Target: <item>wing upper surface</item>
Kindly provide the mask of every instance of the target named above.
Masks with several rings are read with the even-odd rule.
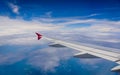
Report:
[[[83,52],[87,53],[94,56],[103,58],[108,60],[113,61],[119,64],[120,64],[120,54],[116,52],[113,52],[104,50],[97,48],[85,46],[81,44],[76,44],[71,42],[67,42],[63,41],[50,38],[44,37],[43,38],[55,43],[57,43],[67,47],[73,49]]]

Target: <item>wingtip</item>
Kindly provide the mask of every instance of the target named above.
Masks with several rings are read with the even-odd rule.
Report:
[[[37,35],[37,39],[39,40],[43,37],[42,36],[40,33],[36,32],[34,33]]]

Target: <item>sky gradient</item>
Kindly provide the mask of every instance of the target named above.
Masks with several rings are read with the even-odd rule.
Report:
[[[54,38],[67,41],[71,41],[77,43],[82,43],[96,47],[100,46],[107,47],[109,47],[105,49],[108,49],[112,48],[112,50],[120,49],[120,0],[0,0],[0,55],[0,75],[74,75],[72,74],[79,75],[117,75],[117,73],[112,72],[109,70],[116,65],[118,65],[113,62],[102,59],[84,59],[74,58],[73,55],[78,52],[72,49],[66,48],[54,48],[47,46],[52,43],[41,38],[40,42],[36,38],[35,32],[39,32],[48,37]]]

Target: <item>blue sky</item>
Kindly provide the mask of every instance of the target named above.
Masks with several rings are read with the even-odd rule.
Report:
[[[94,18],[102,19],[106,18],[111,20],[111,19],[120,17],[120,9],[119,11],[120,3],[119,5],[120,1],[118,0],[74,0],[76,1],[68,0],[70,1],[66,0],[34,0],[36,1],[32,0],[27,1],[29,0],[1,0],[1,7],[2,7],[0,11],[1,16],[2,15],[4,15],[8,14],[6,15],[13,17],[14,15],[14,17],[18,16],[18,15],[15,15],[14,12],[11,11],[8,5],[10,3],[12,3],[18,6],[19,7],[19,16],[22,16],[23,17],[27,19],[29,18],[38,17],[48,17],[46,16],[42,16],[46,14],[45,13],[49,12],[53,18],[60,17],[70,17],[77,16],[75,17],[80,16],[88,16],[93,14],[97,14],[92,16]]]
[[[110,69],[116,65],[118,65],[114,63],[103,59],[84,59],[74,58],[73,55],[78,52],[77,51],[67,48],[54,48],[47,46],[51,43],[43,39],[42,38],[39,42],[36,38],[35,32],[39,32],[45,35],[45,36],[59,39],[67,41],[71,41],[77,43],[83,43],[91,45],[91,44],[101,46],[112,48],[120,49],[120,13],[120,1],[118,0],[0,0],[0,8],[1,6],[0,13],[0,59],[0,75],[55,75],[74,75],[72,74],[79,75],[116,75],[116,73],[111,72]],[[116,49],[111,49],[114,50]]]

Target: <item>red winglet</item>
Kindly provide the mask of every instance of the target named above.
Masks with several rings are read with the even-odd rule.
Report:
[[[38,40],[42,38],[42,35],[36,32],[36,33]]]

